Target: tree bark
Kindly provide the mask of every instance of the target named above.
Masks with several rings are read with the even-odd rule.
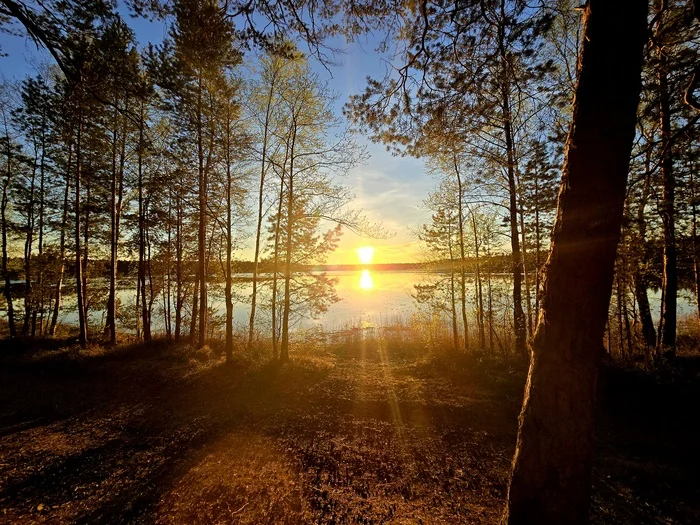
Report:
[[[117,252],[116,229],[116,219],[117,213],[116,209],[117,191],[117,153],[118,123],[118,113],[115,108],[112,133],[112,163],[110,202],[110,276],[109,289],[106,312],[106,320],[103,334],[109,337],[111,345],[116,343],[115,310],[116,296],[116,258]]]
[[[588,522],[595,387],[614,273],[614,261],[621,228],[630,155],[635,132],[636,114],[641,84],[642,52],[646,35],[647,6],[645,0],[589,0],[584,9],[584,33],[572,122],[569,133],[556,219],[546,273],[540,317],[533,342],[533,350],[522,409],[504,524],[583,524]]]
[[[199,224],[198,237],[199,315],[198,338],[198,347],[204,347],[206,339],[207,307],[207,283],[206,250],[207,217],[206,213],[207,203],[207,175],[204,164],[203,109],[202,99],[203,89],[202,73],[200,72],[198,83],[197,116],[197,134],[199,211],[198,226]]]
[[[256,229],[256,235],[253,266],[251,306],[249,321],[248,346],[250,348],[252,344],[254,333],[257,298],[257,293],[259,262],[263,215],[264,195],[264,189],[267,169],[266,160],[268,143],[269,127],[273,96],[275,87],[275,81],[276,75],[273,75],[268,93],[264,123],[260,179],[258,197],[258,209]]]
[[[667,72],[667,59],[663,50],[658,47],[658,81],[659,113],[661,140],[661,168],[663,195],[661,212],[663,227],[663,311],[661,341],[662,349],[670,355],[675,355],[676,339],[678,282],[677,267],[677,254],[675,236],[675,181],[672,158],[670,100]],[[663,13],[657,22],[656,35],[663,22]],[[657,2],[658,10],[663,9],[662,2]]]
[[[453,165],[458,185],[458,194],[457,198],[458,210],[458,225],[459,237],[460,259],[460,291],[461,311],[464,335],[464,349],[467,353],[470,347],[469,340],[469,330],[467,312],[466,289],[465,252],[464,223],[463,200],[463,187],[460,170],[457,161],[456,155],[453,154]]]
[[[138,276],[140,296],[141,316],[143,327],[143,338],[145,342],[151,342],[150,306],[146,296],[146,211],[143,170],[144,142],[144,104],[142,100],[140,105],[138,152],[138,214],[139,234],[138,232],[139,246]]]
[[[638,259],[635,263],[634,275],[632,276],[635,296],[637,302],[642,329],[642,336],[649,355],[656,344],[656,332],[651,314],[651,310],[647,293],[648,285],[648,281],[641,266],[642,260],[647,260],[646,247],[646,221],[644,215],[644,211],[648,197],[650,182],[649,174],[647,169],[647,176],[638,207],[636,220],[637,228],[637,245],[640,252]]]
[[[75,270],[77,303],[79,322],[79,342],[83,347],[87,346],[88,340],[87,323],[83,282],[83,268],[81,252],[80,202],[81,196],[82,156],[82,129],[83,131],[82,100],[79,109],[76,148],[75,200],[74,206],[75,218]]]
[[[22,331],[22,336],[25,337],[29,335],[32,315],[33,300],[32,279],[32,267],[31,263],[33,246],[34,228],[35,185],[38,159],[35,152],[35,157],[33,162],[31,179],[29,193],[29,201],[27,206],[26,233],[24,251],[25,289],[24,304],[25,308]]]
[[[479,340],[480,350],[484,350],[485,346],[484,309],[481,271],[480,264],[480,244],[478,236],[478,230],[475,213],[471,212],[472,225],[475,247],[475,280],[476,292],[477,318],[479,333]]]
[[[11,338],[16,337],[16,328],[14,314],[14,306],[12,301],[11,282],[8,265],[8,231],[9,227],[7,214],[8,196],[8,192],[12,174],[12,147],[8,134],[7,141],[7,169],[4,179],[2,189],[2,199],[0,205],[0,211],[2,235],[2,270],[4,278],[4,294],[7,305],[8,331]]]
[[[225,301],[226,305],[225,348],[226,359],[229,364],[232,360],[233,355],[233,308],[232,285],[232,251],[233,247],[232,200],[233,182],[232,178],[230,153],[232,145],[231,140],[232,131],[231,128],[231,116],[227,114],[226,127],[226,149],[225,153],[226,173],[226,257],[225,280]]]
[[[65,270],[66,232],[68,224],[68,215],[70,184],[70,180],[72,153],[73,149],[71,144],[69,144],[68,158],[66,171],[63,208],[59,246],[59,255],[60,263],[54,298],[53,312],[49,331],[49,335],[54,336],[56,332],[57,321],[62,301],[62,292],[63,278]]]
[[[291,148],[287,189],[287,208],[286,241],[284,275],[284,297],[280,354],[280,360],[284,362],[289,360],[289,323],[291,312],[291,287],[293,236],[294,230],[294,168],[296,136],[298,128],[296,118],[296,114],[292,114]]]

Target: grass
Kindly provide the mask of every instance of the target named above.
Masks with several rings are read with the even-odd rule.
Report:
[[[46,347],[2,349],[0,361],[0,523],[161,524],[231,523],[250,524],[384,524],[497,523],[503,506],[516,432],[525,371],[522,363],[475,357],[424,356],[420,343],[400,331],[359,330],[336,338],[313,337],[292,349],[290,363],[280,367],[237,351],[232,367],[221,363],[217,344],[204,353],[158,341],[150,345],[128,344],[109,350],[96,345],[85,351],[61,341]],[[700,436],[695,422],[700,394],[698,359],[687,358],[673,371],[654,374],[638,369],[607,368],[601,379],[599,427],[594,477],[593,523],[700,523],[700,489],[697,448]]]

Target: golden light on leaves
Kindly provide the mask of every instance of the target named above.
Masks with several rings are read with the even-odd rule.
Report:
[[[357,249],[358,256],[362,264],[370,264],[372,260],[375,251],[374,247],[369,246],[365,246]]]
[[[365,290],[369,290],[373,288],[373,281],[369,270],[363,270],[360,277],[360,281],[359,285],[361,289]]]

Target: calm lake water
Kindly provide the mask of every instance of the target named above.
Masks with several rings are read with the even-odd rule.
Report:
[[[327,311],[316,318],[302,318],[294,324],[295,329],[319,326],[329,330],[336,330],[348,326],[364,326],[387,325],[406,320],[419,311],[427,312],[428,307],[417,303],[413,296],[415,284],[427,284],[447,276],[428,272],[414,272],[358,270],[350,272],[330,272],[326,274],[337,279],[336,292],[340,301],[331,305]],[[250,312],[249,299],[252,288],[249,275],[239,273],[237,277],[236,292],[237,299],[234,304],[234,325],[240,329],[247,327]],[[91,325],[95,329],[104,324],[107,283],[106,278],[89,282],[90,312]],[[507,275],[492,277],[494,308],[506,322],[502,315],[510,306],[511,281]],[[135,279],[124,279],[119,281],[118,296],[121,312],[134,308],[136,294]],[[77,325],[76,301],[74,293],[65,297],[59,322],[64,325]],[[679,316],[694,315],[696,310],[694,296],[689,292],[682,292],[679,297],[678,310]],[[220,285],[210,288],[210,305],[216,314],[223,316],[226,310]],[[164,331],[162,295],[156,299],[153,310],[153,330],[157,332]],[[660,292],[649,290],[653,316],[658,319]],[[261,308],[256,319],[262,330],[269,322],[269,311]],[[468,299],[472,308],[474,304],[474,285],[472,279],[467,286]],[[21,298],[14,304],[19,316],[24,309]],[[186,325],[182,328],[186,333],[190,328]],[[129,327],[123,325],[121,329],[129,331]]]

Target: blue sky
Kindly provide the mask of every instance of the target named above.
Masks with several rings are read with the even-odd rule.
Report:
[[[429,213],[422,209],[422,202],[435,183],[425,172],[422,161],[410,158],[396,157],[387,152],[383,145],[371,143],[368,139],[358,135],[358,142],[367,146],[370,157],[364,164],[353,169],[343,182],[354,189],[357,199],[353,204],[353,208],[362,208],[373,222],[382,222],[390,237],[386,239],[363,239],[354,233],[346,231],[336,252],[327,261],[332,264],[359,263],[356,248],[367,245],[376,247],[374,263],[413,262],[419,257],[419,246],[410,230],[429,220]],[[342,40],[333,41],[333,47],[342,49],[343,53],[336,56],[337,66],[329,66],[327,70],[319,64],[313,64],[321,77],[328,80],[332,90],[341,95],[337,104],[338,112],[351,95],[364,90],[366,76],[381,77],[385,71],[385,65],[379,55],[374,53],[374,39],[370,36],[349,44]],[[36,48],[31,40],[2,33],[0,37],[0,49],[9,56],[0,57],[0,70],[2,77],[8,80],[19,80],[28,75],[34,74],[42,64],[49,62],[48,54]],[[167,30],[163,24],[126,16],[127,21],[134,31],[142,45],[161,42]],[[240,258],[248,258],[249,249],[244,248]]]

